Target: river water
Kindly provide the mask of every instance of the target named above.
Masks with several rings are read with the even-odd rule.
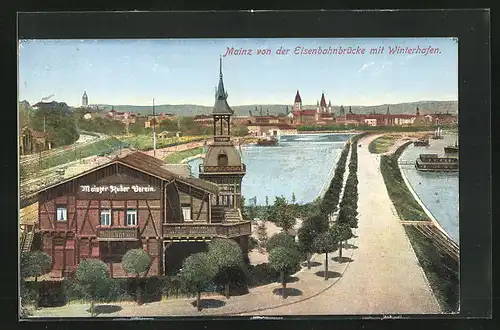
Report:
[[[276,196],[283,196],[290,200],[293,192],[298,203],[305,203],[312,202],[330,182],[336,163],[345,143],[352,135],[348,134],[302,134],[298,135],[282,136],[277,146],[260,147],[255,145],[242,146],[242,158],[247,168],[247,172],[242,181],[242,192],[247,205],[251,205],[254,197],[257,205],[265,205],[267,195],[268,201],[272,205]],[[194,177],[198,177],[198,166],[203,160],[199,158],[189,162]]]
[[[247,205],[253,205],[252,199],[255,198],[256,205],[265,205],[266,195],[270,205],[276,196],[283,196],[290,199],[294,192],[298,203],[306,203],[312,201],[321,194],[331,180],[336,163],[345,143],[351,135],[347,134],[306,134],[298,135],[282,136],[278,145],[274,147],[261,147],[254,145],[242,146],[243,161],[247,167],[247,173],[242,180],[242,191]],[[412,166],[401,166],[408,180],[424,204],[458,245],[458,174],[430,173],[420,173]],[[455,136],[445,136],[444,140],[431,140],[431,147],[416,147],[409,145],[399,159],[414,161],[420,153],[436,153],[443,154],[444,146],[455,141]],[[199,158],[187,162],[191,167],[193,176],[198,177],[198,166],[203,160]]]
[[[412,187],[422,202],[433,215],[443,228],[458,245],[459,243],[459,177],[458,173],[429,173],[417,171],[414,166],[402,165],[401,167]],[[436,153],[440,155],[444,155],[444,147],[449,144],[454,144],[456,139],[456,135],[444,135],[444,139],[440,140],[430,140],[430,147],[416,147],[410,144],[401,155],[399,160],[414,161],[422,153]]]

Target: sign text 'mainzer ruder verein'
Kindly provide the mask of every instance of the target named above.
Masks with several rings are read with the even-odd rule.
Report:
[[[81,192],[101,194],[105,192],[114,193],[116,194],[121,193],[127,193],[132,192],[136,193],[151,192],[155,192],[156,188],[152,186],[148,185],[144,186],[145,185],[125,185],[122,184],[118,185],[105,185],[101,186],[91,185],[80,185]]]

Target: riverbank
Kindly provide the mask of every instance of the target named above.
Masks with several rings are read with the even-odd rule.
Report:
[[[390,198],[394,206],[399,217],[404,221],[431,221],[431,220],[426,213],[415,199],[404,180],[398,164],[398,159],[406,146],[413,142],[407,142],[399,147],[394,154],[384,155],[380,156],[380,169]]]
[[[445,313],[453,313],[458,311],[459,297],[459,263],[443,247],[453,244],[450,235],[446,232],[428,209],[424,205],[412,187],[398,162],[399,157],[411,142],[407,142],[398,146],[394,153],[381,156],[380,166],[386,184],[387,190],[402,221],[413,220],[414,224],[406,223],[403,226],[419,262],[442,310]],[[436,237],[425,235],[417,227],[422,220],[432,222],[429,228],[431,232],[436,229],[450,240],[441,240]],[[402,144],[399,140],[395,144]]]

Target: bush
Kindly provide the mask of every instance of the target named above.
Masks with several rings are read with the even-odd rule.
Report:
[[[251,236],[249,236],[248,245],[248,247],[249,251],[254,249],[258,248],[259,244],[258,240]]]

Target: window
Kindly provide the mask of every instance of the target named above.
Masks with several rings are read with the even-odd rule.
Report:
[[[228,159],[227,155],[223,154],[219,154],[218,157],[218,166],[227,166],[228,164]]]
[[[183,205],[182,208],[183,217],[185,221],[191,221],[191,209],[190,205]]]
[[[103,226],[110,226],[111,224],[111,210],[107,209],[103,210],[101,210],[100,219],[100,224]]]
[[[67,221],[67,208],[64,206],[57,206],[56,211],[56,220],[59,221]]]
[[[137,211],[134,209],[127,209],[127,226],[136,226],[137,224]]]

